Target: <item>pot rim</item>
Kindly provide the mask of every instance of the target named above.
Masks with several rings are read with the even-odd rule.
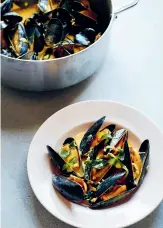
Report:
[[[0,56],[5,58],[8,59],[15,61],[24,62],[33,62],[37,63],[48,62],[58,61],[70,58],[83,53],[89,49],[94,47],[98,42],[100,42],[101,38],[102,40],[103,38],[110,28],[112,23],[113,23],[114,17],[115,14],[113,5],[112,0],[110,0],[111,14],[110,12],[111,19],[106,29],[99,39],[92,44],[86,48],[78,52],[67,56],[54,59],[42,60],[33,60],[21,59],[10,57],[0,54]]]

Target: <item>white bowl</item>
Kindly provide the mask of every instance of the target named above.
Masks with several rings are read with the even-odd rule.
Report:
[[[132,224],[142,219],[152,212],[159,204],[163,198],[163,180],[162,176],[163,172],[163,135],[156,125],[142,113],[131,107],[120,103],[108,101],[88,101],[84,102],[78,103],[69,106],[59,111],[46,120],[36,133],[31,143],[29,150],[27,165],[29,180],[32,188],[36,196],[43,206],[52,214],[64,222],[76,227],[91,228],[107,227],[111,228],[124,227]],[[66,137],[75,135],[81,131],[85,130],[95,121],[106,114],[106,123],[113,123],[126,128],[129,130],[129,138],[138,148],[143,140],[149,139],[150,143],[150,168],[141,186],[129,201],[117,206],[111,208],[96,210],[89,209],[69,202],[56,192],[52,186],[52,173],[47,154],[46,145],[52,146],[55,150],[59,150],[59,148]]]

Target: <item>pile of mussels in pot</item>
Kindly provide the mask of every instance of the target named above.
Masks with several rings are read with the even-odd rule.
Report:
[[[132,145],[128,138],[128,133],[127,129],[117,129],[116,125],[112,124],[100,129],[106,117],[103,117],[98,120],[88,129],[86,133],[80,133],[75,137],[67,138],[63,143],[60,154],[56,152],[48,145],[47,147],[49,156],[52,163],[52,172],[53,170],[52,182],[55,189],[60,192],[60,194],[70,201],[85,206],[87,206],[93,209],[104,208],[127,199],[137,190],[142,183],[149,166],[149,148],[150,150],[149,140],[144,140],[138,150]]]
[[[1,2],[1,54],[10,57],[31,60],[45,60],[63,57],[76,53],[86,48],[99,39],[101,35],[100,24],[98,16],[92,9],[93,8],[89,0],[33,0],[29,1],[17,0],[6,0]]]

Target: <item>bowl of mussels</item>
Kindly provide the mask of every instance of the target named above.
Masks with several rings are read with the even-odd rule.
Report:
[[[161,156],[161,149],[163,145],[162,134],[152,121],[142,114],[133,108],[119,103],[106,101],[89,101],[75,104],[67,107],[54,114],[40,127],[31,143],[29,151],[27,164],[29,180],[33,190],[39,200],[48,211],[61,220],[76,227],[94,227],[105,226],[108,221],[110,227],[124,227],[132,224],[142,219],[154,210],[163,198],[162,191],[163,182],[159,175],[163,170]],[[87,109],[87,113],[82,111]],[[69,121],[66,120],[69,115]]]
[[[108,45],[110,27],[115,16],[113,9],[111,0],[32,0],[28,1],[22,0],[5,0],[1,2],[1,49],[2,71],[2,82],[8,85],[19,89],[40,91],[43,90],[57,89],[73,85],[85,79],[93,74],[101,65],[106,54],[106,48]]]

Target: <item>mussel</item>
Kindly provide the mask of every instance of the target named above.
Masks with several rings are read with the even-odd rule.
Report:
[[[3,16],[3,15],[9,11],[12,7],[12,0],[5,0],[4,2],[0,4],[1,15]]]
[[[63,196],[70,201],[76,203],[81,203],[84,199],[84,193],[82,188],[81,185],[76,182],[66,178],[66,177],[59,175],[54,174],[52,178],[53,185],[61,194]]]
[[[5,30],[6,36],[2,36],[7,40],[3,40],[1,47],[4,53],[8,54],[10,45],[15,54],[12,56],[20,59],[39,60],[44,60],[63,57],[74,54],[83,50],[96,41],[98,34],[101,34],[99,30],[99,19],[94,11],[93,12],[89,0],[30,0],[28,1],[6,0],[1,3],[1,25],[0,23],[1,30]],[[15,3],[19,8],[15,8]],[[72,36],[72,40],[71,39],[67,38]],[[64,42],[68,42],[65,46]],[[16,12],[13,12],[14,8]],[[4,52],[5,48],[7,52]]]
[[[69,171],[68,173],[66,169],[64,169],[65,164],[66,164],[64,160],[62,158],[57,152],[52,149],[52,147],[48,146],[47,147],[49,156],[53,164],[54,168],[54,173],[57,174],[69,175]]]
[[[101,118],[94,123],[88,130],[85,134],[82,140],[81,141],[80,146],[80,150],[82,154],[84,154],[88,152],[90,144],[91,144],[91,142],[94,138],[96,134],[102,125],[105,119],[105,116]]]
[[[15,53],[19,56],[23,55],[24,54],[28,51],[29,45],[27,37],[24,26],[22,25],[24,24],[19,23],[15,32],[14,33],[13,37],[11,32],[11,38],[10,38],[12,46],[15,51]]]
[[[83,177],[84,173],[83,175],[83,168],[81,162],[79,151],[76,143],[74,139],[75,138],[67,138],[64,142],[62,147],[61,150],[61,154],[60,154],[63,158],[65,160],[66,164],[70,164],[71,167],[67,167],[70,168],[75,172],[77,176],[82,177]]]
[[[6,28],[7,26],[9,30],[10,29],[17,25],[18,23],[22,21],[23,18],[17,13],[15,12],[9,12],[5,13],[2,17],[2,22],[3,20],[6,25]]]
[[[64,32],[64,28],[62,23],[59,19],[55,18],[52,18],[49,22],[47,26],[47,29],[45,33],[45,41],[48,46],[52,46],[57,43],[64,39],[64,38],[66,34],[66,29]]]
[[[128,144],[127,140],[124,145],[124,162],[123,160],[124,166],[125,164],[128,169],[128,175],[126,179],[127,184],[128,188],[129,189],[130,189],[134,187],[134,179],[133,175],[132,164],[131,160],[130,153],[128,145]]]

